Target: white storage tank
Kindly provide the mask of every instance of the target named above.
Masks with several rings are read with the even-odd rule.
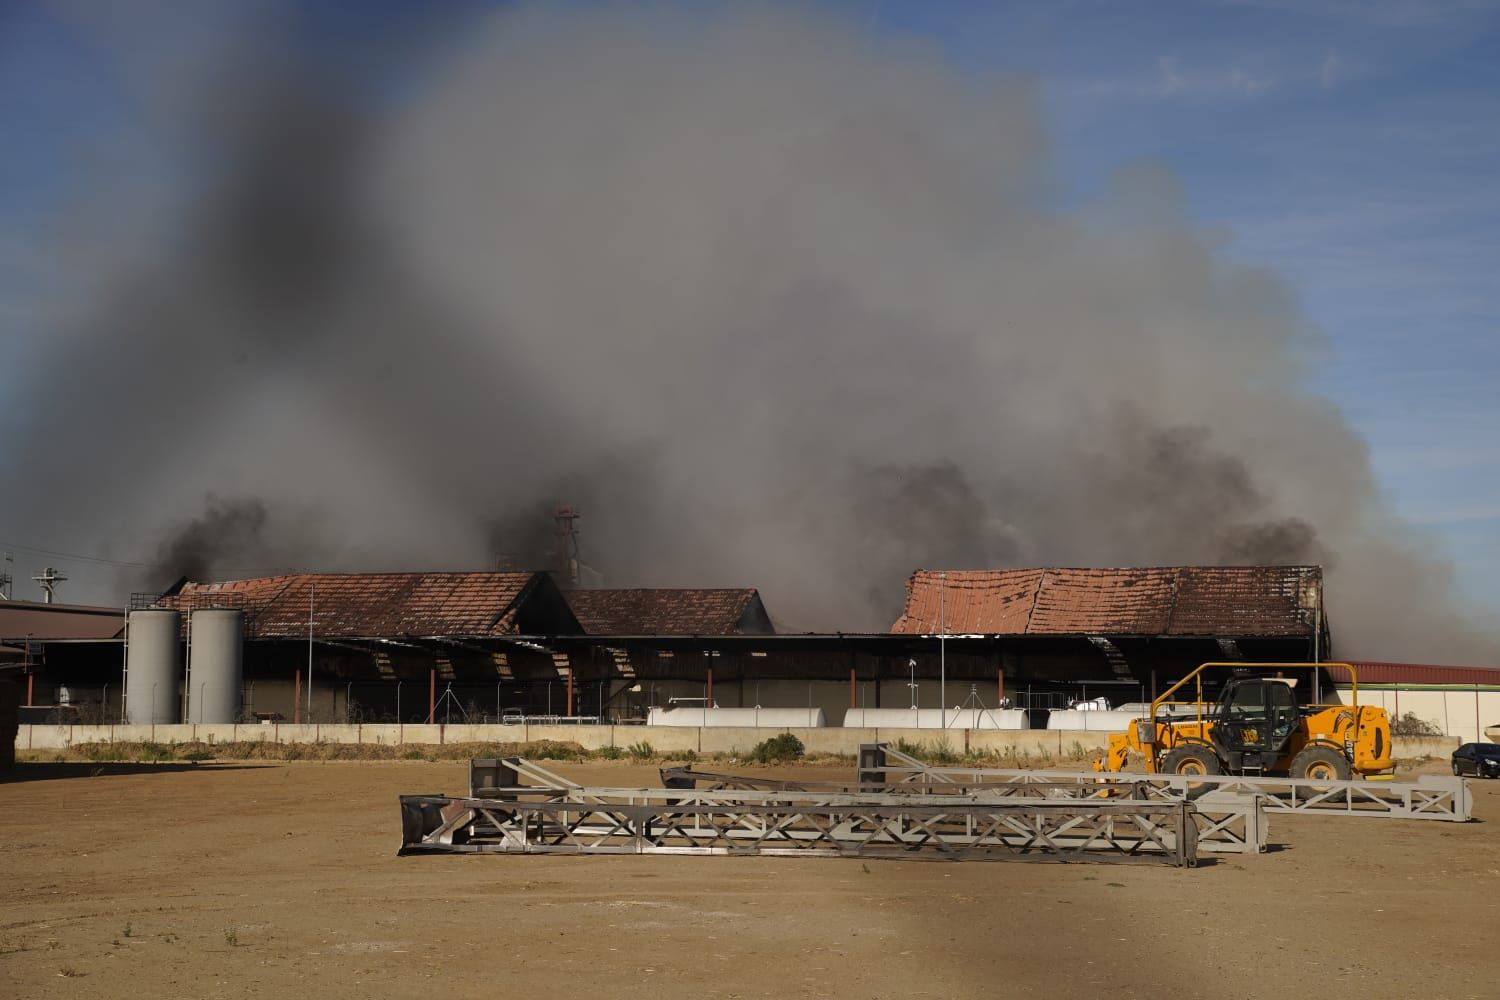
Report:
[[[191,612],[190,635],[189,722],[196,724],[226,724],[236,722],[239,716],[243,676],[244,613],[240,610],[224,609],[201,609]]]
[[[782,708],[728,708],[693,706],[650,707],[646,724],[652,726],[778,728],[826,728],[826,717],[822,709]]]
[[[965,707],[955,707],[944,711],[940,709],[881,708],[873,709],[848,709],[843,720],[844,728],[896,728],[927,729],[1024,730],[1029,728],[1027,713],[1019,709],[989,709]]]
[[[1116,708],[1104,711],[1072,709],[1050,711],[1046,729],[1098,732],[1124,732],[1133,721],[1147,718],[1150,713],[1150,703],[1126,703]],[[1194,708],[1190,705],[1163,705],[1157,712],[1158,720],[1194,718]],[[1212,710],[1212,706],[1204,706],[1203,710],[1206,714]]]
[[[181,616],[176,610],[152,608],[129,612],[128,620],[127,669],[125,688],[127,723],[133,725],[174,724],[179,721],[180,640]]]

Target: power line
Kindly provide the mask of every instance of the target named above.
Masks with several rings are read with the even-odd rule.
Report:
[[[145,568],[146,564],[139,562],[126,561],[86,555],[43,549],[19,544],[0,541],[0,549],[12,549],[64,559],[95,563],[140,568]]]

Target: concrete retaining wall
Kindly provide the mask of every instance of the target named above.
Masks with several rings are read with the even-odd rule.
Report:
[[[988,751],[1067,757],[1106,747],[1108,732],[1065,730],[932,730],[880,728],[811,728],[787,729],[724,727],[663,727],[592,725],[253,725],[180,725],[149,726],[20,725],[15,744],[17,750],[57,750],[84,743],[136,742],[177,743],[194,742],[219,743],[261,740],[282,743],[329,743],[403,745],[470,743],[525,743],[541,741],[573,742],[591,750],[612,746],[623,748],[645,741],[657,752],[690,751],[702,753],[746,751],[778,732],[793,732],[809,751],[854,755],[860,743],[903,741],[933,747],[945,745],[953,752]],[[1456,736],[1425,739],[1396,739],[1396,756],[1445,756],[1461,742]]]
[[[778,732],[794,732],[809,751],[854,755],[860,743],[897,741],[934,746],[944,743],[953,751],[1013,749],[1038,754],[1043,751],[1060,756],[1105,746],[1106,734],[1099,732],[960,730],[946,731],[879,728],[844,728],[658,727],[597,725],[343,725],[182,724],[149,726],[111,725],[24,725],[19,728],[15,746],[21,750],[61,749],[83,743],[138,742],[164,743],[268,741],[282,743],[344,743],[402,745],[465,743],[524,743],[546,740],[576,743],[590,750],[611,746],[624,748],[645,741],[657,751],[744,752]]]

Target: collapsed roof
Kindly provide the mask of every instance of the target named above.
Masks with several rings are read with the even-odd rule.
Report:
[[[1312,636],[1325,625],[1322,609],[1322,570],[1315,566],[1230,567],[1082,568],[1038,568],[999,570],[917,571],[908,581],[905,611],[891,631],[908,634],[1085,635],[1256,637]]]
[[[252,618],[254,635],[259,638],[291,638],[307,636],[310,625],[320,638],[430,637],[479,637],[525,634],[578,634],[580,627],[548,574],[527,572],[446,572],[442,573],[294,574],[210,583],[186,582],[164,595],[157,605],[187,609],[217,606],[241,608]]]
[[[769,634],[775,631],[756,589],[600,589],[571,591],[565,596],[587,634],[616,636]]]

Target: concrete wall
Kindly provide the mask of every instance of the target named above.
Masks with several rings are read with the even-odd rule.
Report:
[[[350,743],[404,745],[467,743],[522,743],[546,740],[576,743],[588,749],[648,742],[656,751],[743,752],[778,732],[794,732],[809,751],[855,754],[860,743],[904,741],[932,746],[945,742],[952,751],[979,750],[1045,752],[1061,756],[1104,746],[1105,734],[1099,732],[935,730],[871,728],[782,729],[739,727],[665,727],[590,725],[272,725],[252,724],[199,725],[184,724],[148,726],[70,726],[36,725],[20,726],[15,745],[20,750],[62,749],[72,745],[97,742],[218,743],[262,740],[283,743]]]
[[[1488,742],[1483,733],[1484,728],[1500,725],[1500,687],[1474,686],[1433,686],[1361,685],[1358,697],[1360,703],[1383,707],[1393,719],[1411,713],[1458,742]],[[1340,702],[1347,703],[1351,700],[1348,687],[1339,687]]]
[[[1096,731],[1033,730],[1022,731],[936,730],[877,728],[768,729],[721,727],[700,728],[593,725],[256,725],[182,725],[112,726],[20,725],[15,745],[18,750],[60,750],[76,744],[101,742],[218,743],[262,740],[283,743],[332,743],[402,745],[470,743],[525,743],[545,740],[576,743],[590,750],[611,746],[623,748],[645,741],[657,752],[686,751],[731,753],[745,751],[778,732],[794,732],[809,752],[836,753],[853,756],[861,743],[902,741],[933,747],[945,744],[952,752],[983,751],[1027,753],[1034,757],[1066,758],[1106,746],[1108,733]],[[1445,756],[1461,742],[1455,736],[1424,739],[1396,739],[1396,756]]]

